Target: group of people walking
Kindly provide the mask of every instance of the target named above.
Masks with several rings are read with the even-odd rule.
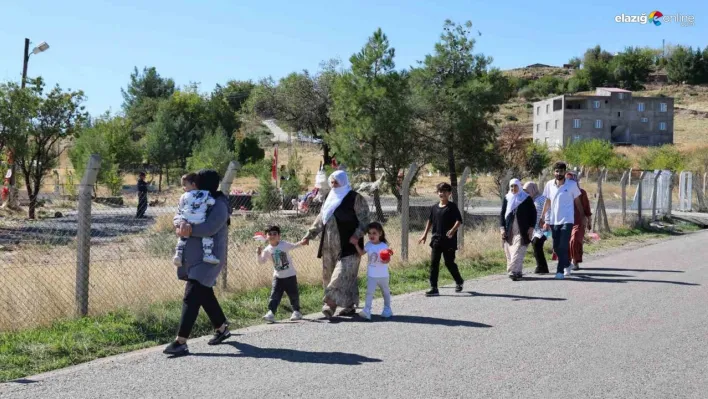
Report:
[[[500,218],[500,230],[507,262],[507,273],[512,280],[522,279],[523,261],[529,245],[531,245],[536,262],[535,274],[548,274],[549,270],[543,247],[548,238],[552,238],[554,255],[558,260],[555,279],[562,279],[571,275],[573,270],[577,270],[582,262],[585,231],[591,229],[591,218],[592,214],[587,193],[579,185],[579,176],[573,171],[567,171],[566,163],[558,162],[554,165],[554,179],[545,184],[543,192],[539,191],[535,182],[528,182],[522,186],[518,179],[512,179],[509,184],[509,191],[503,200]]]
[[[301,320],[296,269],[289,252],[319,237],[318,258],[322,259],[322,281],[324,289],[322,313],[328,320],[340,309],[338,316],[355,316],[359,302],[358,272],[362,256],[367,260],[367,289],[364,308],[357,314],[365,320],[371,320],[373,295],[380,288],[384,296],[383,318],[392,317],[388,263],[393,252],[389,246],[381,223],[370,222],[369,207],[365,198],[351,188],[346,172],[339,170],[329,176],[330,192],[314,222],[300,242],[292,243],[282,240],[279,226],[270,226],[265,230],[268,246],[258,247],[256,260],[260,263],[273,262],[273,282],[265,320],[273,323],[282,297],[287,293],[293,310],[291,320]],[[178,278],[186,282],[181,317],[177,337],[163,350],[166,354],[179,355],[188,353],[187,342],[200,308],[204,309],[215,330],[208,344],[216,345],[230,337],[229,325],[214,293],[216,279],[226,265],[228,242],[228,227],[231,212],[227,196],[218,190],[219,176],[213,169],[183,176],[184,195],[174,221],[178,242],[174,259]],[[549,273],[543,247],[548,235],[552,236],[554,252],[558,257],[557,279],[562,279],[582,262],[582,240],[591,216],[587,194],[579,188],[577,175],[567,172],[565,164],[557,163],[554,167],[555,179],[547,183],[541,193],[534,182],[523,184],[516,178],[509,183],[509,192],[503,200],[500,222],[502,243],[506,255],[509,277],[515,280],[522,279],[523,262],[528,246],[532,245],[537,262],[536,273]],[[455,292],[462,292],[464,281],[455,262],[457,247],[457,231],[462,225],[462,215],[456,204],[450,200],[453,188],[445,182],[436,186],[439,202],[431,206],[425,230],[418,241],[423,245],[431,232],[430,287],[425,296],[439,296],[438,281],[441,258],[455,281]]]

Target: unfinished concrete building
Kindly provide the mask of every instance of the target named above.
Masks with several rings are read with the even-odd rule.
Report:
[[[616,145],[656,146],[673,143],[674,114],[673,109],[674,102],[672,97],[635,97],[631,91],[615,88],[597,88],[595,95],[565,95],[554,97],[533,103],[533,140],[538,143],[546,143],[551,148],[559,148],[571,142],[587,139],[604,139]]]

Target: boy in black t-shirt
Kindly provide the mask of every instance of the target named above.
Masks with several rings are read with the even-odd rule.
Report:
[[[462,216],[456,204],[449,201],[452,189],[449,183],[441,183],[437,185],[437,190],[440,202],[432,206],[430,212],[424,233],[419,240],[419,244],[425,243],[428,232],[432,229],[432,235],[430,245],[432,249],[431,257],[430,290],[426,292],[426,296],[438,296],[438,279],[441,256],[444,257],[445,265],[449,271],[456,283],[455,292],[462,292],[464,281],[461,276],[455,258],[457,247],[457,231],[462,223]]]

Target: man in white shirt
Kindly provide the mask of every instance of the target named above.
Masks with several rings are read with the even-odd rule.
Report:
[[[548,220],[542,217],[539,223],[542,227],[545,223],[551,227],[552,233],[554,251],[558,258],[558,264],[557,268],[556,279],[564,279],[564,276],[571,276],[569,253],[570,239],[574,222],[574,216],[575,208],[582,209],[580,198],[581,193],[576,183],[571,180],[566,180],[565,175],[567,167],[565,163],[561,162],[557,162],[554,166],[554,173],[555,179],[548,182],[545,186],[543,194],[547,199],[541,214],[545,216],[549,212]]]

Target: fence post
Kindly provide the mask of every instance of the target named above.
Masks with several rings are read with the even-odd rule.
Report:
[[[628,186],[631,187],[632,183],[632,175],[633,169],[631,168],[629,169],[628,178]]]
[[[654,178],[654,182],[652,190],[652,219],[650,220],[654,221],[657,220],[657,208],[658,186],[658,180],[661,175],[662,171],[660,169],[656,174]]]
[[[221,183],[220,187],[220,191],[224,193],[225,195],[229,196],[231,186],[233,181],[236,176],[236,172],[240,169],[241,165],[236,161],[231,161],[228,166]]]
[[[471,172],[471,168],[467,167],[463,170],[462,176],[460,178],[458,186],[458,207],[460,208],[462,219],[462,223],[457,233],[458,243],[458,250],[461,250],[464,246],[464,231],[466,215],[465,208],[465,201],[464,186]]]
[[[409,242],[408,238],[409,234],[410,216],[410,208],[409,199],[410,185],[413,177],[417,169],[416,163],[412,163],[409,167],[408,172],[404,177],[402,184],[402,196],[401,219],[401,257],[403,261],[408,261],[408,250]]]
[[[707,187],[706,186],[708,182],[708,173],[704,173],[703,177],[703,181],[702,190],[704,196],[706,195],[706,191]]]
[[[642,221],[643,195],[643,184],[644,178],[648,172],[644,171],[643,171],[640,176],[638,184],[638,189],[637,193],[638,201],[638,219],[641,225]]]
[[[236,161],[231,161],[228,166],[220,185],[220,191],[226,195],[229,202],[229,207],[231,207],[230,201],[228,197],[230,193],[232,183],[236,175],[237,170],[242,166]],[[224,291],[227,289],[228,275],[228,265],[222,269],[221,276],[221,287]]]
[[[77,220],[78,218],[77,235],[77,260],[75,290],[75,311],[77,316],[85,316],[88,314],[89,302],[89,280],[90,258],[91,222],[91,198],[93,187],[96,182],[101,162],[101,157],[97,154],[92,154],[88,161],[85,173],[79,186]]]
[[[625,171],[620,181],[621,191],[621,212],[622,222],[624,226],[626,223],[626,199],[628,179],[628,173],[629,172]]]

